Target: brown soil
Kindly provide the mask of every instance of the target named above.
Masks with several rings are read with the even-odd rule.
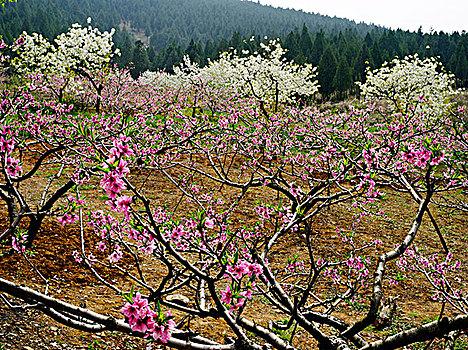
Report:
[[[54,221],[46,221],[35,244],[35,255],[29,258],[41,273],[49,280],[49,294],[77,305],[83,305],[97,312],[119,316],[119,310],[123,304],[122,298],[104,287],[99,286],[91,273],[75,263],[70,255],[73,250],[79,250],[79,230],[75,225],[63,227]],[[21,349],[144,349],[144,341],[119,334],[107,332],[97,335],[88,334],[65,327],[34,310],[13,310],[0,302],[0,350]],[[431,301],[428,283],[420,277],[404,280],[395,288],[387,289],[386,297],[399,297],[397,318],[390,328],[369,335],[370,339],[385,335],[419,323],[435,319],[440,314],[440,304]],[[417,208],[411,199],[403,195],[391,193],[384,206],[389,219],[365,219],[359,231],[361,241],[380,239],[385,243],[381,249],[392,248],[396,238],[403,237],[410,225]],[[353,213],[343,204],[323,212],[314,220],[313,229],[318,254],[326,258],[339,253],[343,243],[334,228],[346,225]],[[463,265],[460,275],[462,281],[468,280],[467,260],[465,251],[468,246],[468,228],[466,216],[443,209],[432,208],[450,248]],[[4,278],[42,290],[44,285],[25,259],[17,254],[7,254],[8,250],[4,249],[5,256],[0,259],[0,275]],[[274,253],[272,264],[279,264],[295,253],[305,257],[306,249],[300,232],[283,239]],[[264,324],[273,319],[279,320],[285,317],[259,299],[247,311],[247,315]],[[151,190],[151,199],[175,201],[177,197],[171,187],[159,178],[151,178],[147,184]],[[429,221],[425,221],[415,243],[432,251],[441,251],[437,236]],[[204,334],[221,340],[229,334],[221,321],[204,320],[194,326]],[[303,349],[314,348],[314,342],[307,334],[299,329],[293,344]],[[341,309],[341,314],[351,322],[358,314],[358,305]],[[91,188],[87,192],[88,198],[99,197]],[[123,280],[119,273],[111,276],[119,283]],[[253,204],[253,195],[245,200],[246,205]],[[449,315],[454,311],[447,306],[445,313]],[[247,217],[239,217],[240,222],[249,221]],[[151,267],[157,279],[157,268]],[[6,216],[3,212],[0,217],[6,222]]]

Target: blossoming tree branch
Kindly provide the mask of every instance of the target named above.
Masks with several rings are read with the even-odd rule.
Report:
[[[336,111],[305,104],[319,90],[314,68],[286,62],[279,42],[264,43],[261,52],[226,53],[203,69],[187,61],[171,75],[163,72],[147,72],[138,80],[111,65],[113,33],[102,33],[95,28],[76,25],[50,43],[38,34],[23,34],[13,45],[5,74],[23,79],[23,87],[4,89],[0,106],[0,198],[6,206],[8,222],[0,237],[10,245],[11,254],[19,254],[31,264],[43,283],[26,286],[0,277],[1,296],[11,308],[35,307],[58,322],[86,332],[117,331],[178,349],[299,349],[298,333],[321,349],[393,349],[438,338],[454,339],[468,328],[468,306],[466,286],[456,276],[463,267],[462,256],[454,256],[452,240],[443,233],[433,212],[444,206],[459,211],[466,210],[468,136],[467,112],[454,101],[453,77],[442,69],[435,59],[421,60],[417,56],[396,60],[375,71],[368,71],[367,82],[360,86],[365,102]],[[107,287],[121,300],[121,308],[103,314],[66,302],[50,291],[48,274],[35,266],[30,256],[41,236],[47,239],[44,223],[54,221],[73,230],[80,243],[69,250],[69,259],[92,274],[97,284]],[[391,298],[401,275],[426,282],[433,302],[441,305],[439,318],[387,336],[371,331],[392,323]],[[401,233],[383,237],[380,232],[365,232],[367,219],[386,220],[389,214],[387,202],[407,195],[410,215],[396,223]],[[436,250],[417,244],[423,226],[429,227]],[[225,339],[210,336],[203,321],[221,324],[226,333]],[[322,218],[344,214],[326,231]],[[117,310],[122,317],[110,316]]]

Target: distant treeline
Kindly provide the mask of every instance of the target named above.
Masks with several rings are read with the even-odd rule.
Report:
[[[187,55],[201,66],[230,48],[255,51],[264,37],[279,37],[284,47],[289,50],[287,58],[299,63],[311,63],[318,67],[322,94],[342,97],[353,91],[354,83],[363,79],[366,66],[377,67],[394,57],[417,53],[422,57],[439,56],[443,64],[456,75],[459,87],[468,87],[468,33],[448,33],[439,32],[430,34],[388,29],[337,18],[306,13],[301,11],[278,9],[248,1],[229,0],[19,0],[15,3],[8,4],[0,17],[0,34],[10,42],[23,31],[40,33],[51,38],[64,31],[74,22],[86,24],[86,17],[92,17],[94,25],[104,30],[116,28],[115,42],[122,52],[116,63],[131,67],[133,76],[138,76],[142,71],[163,69],[169,71]]]

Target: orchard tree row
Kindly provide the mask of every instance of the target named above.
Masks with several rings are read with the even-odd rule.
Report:
[[[295,11],[275,9],[249,2],[231,1],[193,1],[180,3],[176,1],[115,1],[111,4],[103,1],[78,1],[74,0],[45,2],[36,0],[21,0],[17,3],[10,4],[6,12],[0,16],[0,32],[9,44],[24,31],[40,33],[50,40],[64,31],[74,22],[80,22],[84,25],[87,17],[92,14],[94,23],[102,29],[109,30],[114,26],[117,30],[113,40],[123,54],[113,60],[121,67],[130,67],[133,77],[137,77],[146,70],[164,70],[171,73],[174,66],[180,64],[186,54],[199,65],[204,66],[211,60],[218,58],[219,54],[232,48],[238,51],[247,50],[253,52],[259,48],[261,42],[266,42],[264,36],[281,38],[282,46],[288,50],[286,58],[299,64],[309,63],[319,68],[318,79],[324,96],[342,100],[349,95],[359,93],[353,82],[364,80],[366,67],[377,68],[397,56],[401,58],[416,53],[422,58],[439,56],[444,66],[456,76],[456,84],[460,87],[468,87],[468,37],[466,33],[452,33],[434,32],[430,34],[387,29]]]
[[[412,33],[400,31],[371,31],[363,37],[359,36],[356,31],[348,30],[334,34],[328,34],[323,31],[311,33],[305,25],[301,29],[297,29],[284,36],[280,40],[284,48],[288,50],[285,57],[289,60],[299,64],[309,63],[319,68],[318,78],[324,96],[344,99],[350,94],[354,95],[358,92],[355,88],[355,82],[362,82],[365,77],[367,67],[376,68],[398,56],[402,57],[416,53],[421,57],[438,57],[448,70],[455,74],[457,87],[468,87],[468,35],[436,33],[431,35],[420,33]],[[218,58],[220,53],[232,48],[240,52],[244,50],[256,51],[261,43],[270,40],[259,36],[250,37],[241,35],[236,31],[229,40],[223,40],[216,42],[211,41],[204,43],[192,40],[187,47],[177,45],[173,43],[158,52],[151,47],[147,47],[137,42],[129,56],[122,56],[118,64],[123,65],[130,64],[132,68],[132,74],[136,76],[147,69],[156,70],[163,69],[171,73],[173,66],[181,62],[184,55],[188,55],[192,60],[203,66],[210,60]]]
[[[467,211],[468,116],[465,107],[456,104],[455,78],[436,59],[407,56],[366,72],[366,82],[359,85],[362,101],[338,110],[318,109],[312,101],[319,88],[316,67],[288,62],[279,40],[260,44],[257,51],[226,52],[203,68],[188,58],[170,74],[166,72],[147,72],[138,79],[110,63],[118,52],[112,40],[114,33],[76,24],[51,42],[38,34],[23,34],[2,50],[14,53],[2,59],[9,71],[0,104],[0,197],[8,219],[0,237],[10,252],[22,257],[38,276],[30,286],[0,277],[1,298],[13,309],[36,308],[64,325],[88,332],[116,331],[179,349],[297,349],[305,342],[320,349],[395,349],[419,342],[431,344],[439,338],[449,349],[468,327],[468,298],[463,278],[466,262],[461,244],[439,227],[437,211],[449,208],[454,216]],[[49,271],[41,271],[39,262],[48,257],[34,254],[36,242],[53,234],[43,223],[55,221],[69,229],[80,244],[66,246],[68,259],[93,275],[95,296],[102,293],[101,286],[109,288],[121,302],[120,318],[94,312],[92,304],[83,309],[63,300],[69,298],[50,289]],[[390,335],[379,330],[393,322],[386,303],[406,283],[424,285],[431,304],[439,306],[437,320],[417,322]],[[394,231],[365,230],[367,220],[388,220],[402,195],[411,203],[407,215],[393,220]],[[321,225],[320,218],[327,213],[345,218],[332,223],[333,235]],[[212,323],[222,327],[229,334],[224,340],[213,336]],[[173,191],[164,197],[155,183]],[[293,241],[295,251],[280,249]],[[419,238],[429,234],[431,245]],[[404,305],[410,296],[398,302]]]

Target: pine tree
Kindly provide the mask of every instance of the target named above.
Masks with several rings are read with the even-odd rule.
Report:
[[[321,59],[324,52],[325,43],[324,34],[324,33],[325,32],[321,31],[317,33],[314,41],[311,59],[311,63],[316,66],[320,64],[319,63]]]
[[[357,58],[356,59],[354,67],[354,75],[353,77],[355,81],[364,81],[366,72],[366,68],[369,66],[371,67],[373,66],[372,61],[372,57],[371,57],[369,49],[365,41],[362,46],[359,54]]]
[[[467,52],[464,44],[461,40],[455,52],[450,60],[449,64],[449,68],[450,68],[457,78],[457,85],[460,87],[468,87],[468,65]]]
[[[295,32],[291,31],[286,37],[284,41],[284,48],[288,50],[285,56],[288,60],[292,61],[293,59],[297,64],[297,58],[301,53],[302,55],[302,51],[299,44],[300,39],[299,35]]]
[[[313,48],[312,42],[309,31],[306,25],[304,23],[302,30],[300,38],[300,47],[303,54],[307,59],[309,61],[310,61]]]
[[[133,58],[134,44],[131,36],[128,32],[124,31],[120,33],[119,44],[116,46],[120,49],[121,55],[116,57],[117,64],[121,67],[126,67],[132,62]]]
[[[137,41],[133,53],[133,57],[132,61],[133,65],[131,72],[132,77],[136,79],[144,72],[150,68],[150,63],[147,51],[145,45],[141,41]]]
[[[331,47],[329,45],[325,50],[323,55],[318,66],[318,77],[319,83],[321,87],[321,93],[326,97],[330,97],[333,91],[334,86],[333,85],[335,76],[337,69],[337,65],[335,55]]]
[[[342,99],[346,97],[348,93],[352,86],[353,82],[351,68],[344,55],[342,55],[338,64],[335,75],[333,81],[333,90],[337,92],[340,99]]]
[[[192,39],[189,44],[185,52],[186,55],[188,55],[191,61],[200,65],[202,64],[204,60],[201,46],[197,41],[197,43]]]

